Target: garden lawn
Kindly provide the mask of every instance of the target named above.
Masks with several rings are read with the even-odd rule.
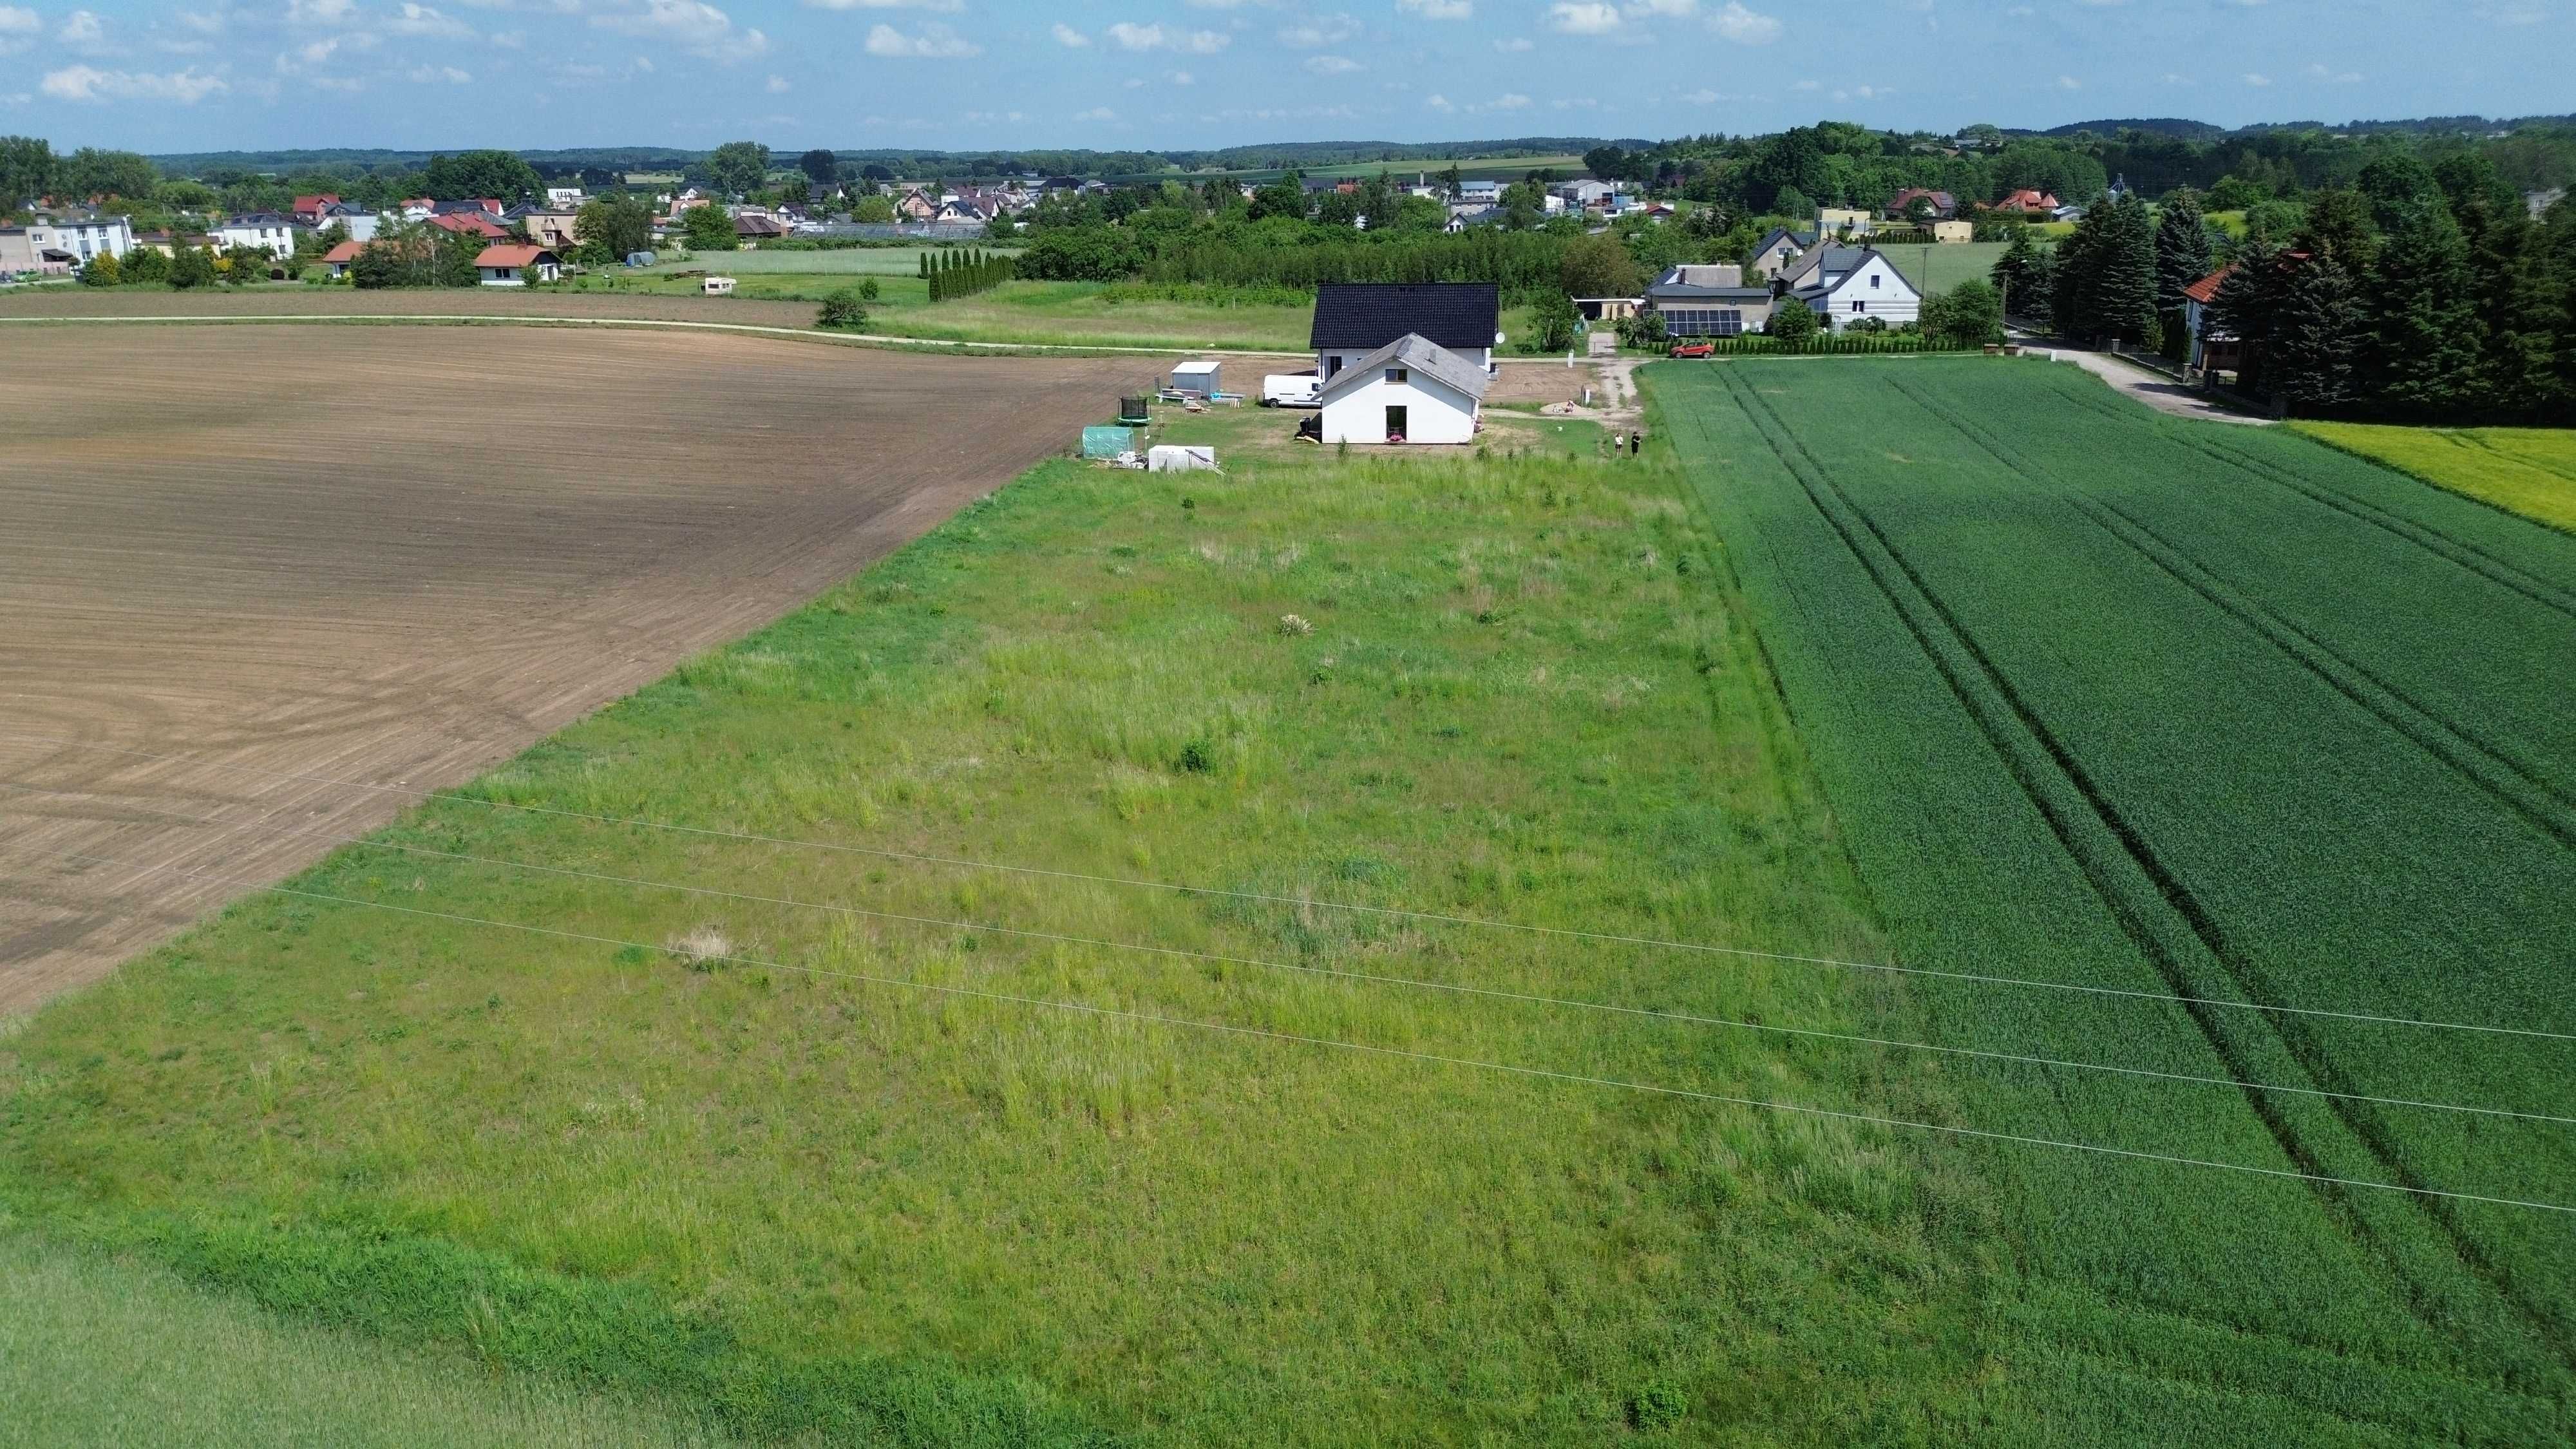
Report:
[[[1886,246],[1880,249],[1907,280],[1927,298],[1941,294],[1968,280],[1989,280],[1992,267],[2008,248],[2006,243],[1963,243]]]
[[[106,1244],[284,1314],[423,1344],[468,1343],[490,1364],[576,1387],[648,1391],[752,1436],[836,1435],[872,1443],[1601,1443],[1642,1427],[1688,1442],[1846,1444],[1960,1437],[1976,1419],[1989,1281],[1980,1193],[1908,1136],[1861,1124],[1487,1069],[1478,1062],[1829,1108],[1941,1117],[1943,1081],[1917,1057],[1722,1023],[1848,1031],[1905,1015],[1883,976],[1331,909],[1338,902],[1847,959],[1885,949],[1706,537],[1669,465],[1558,454],[1556,436],[1394,456],[1276,444],[1295,417],[1245,408],[1180,419],[1164,436],[1216,443],[1228,472],[1162,476],[1050,462],[779,624],[690,665],[272,893],[257,894],[0,1040],[0,1200],[30,1233]],[[1245,892],[1216,896],[950,866],[880,850]],[[1410,978],[1552,1001],[1465,994],[1324,973]]]
[[[1977,1153],[2009,1218],[2023,1281],[1999,1297],[1994,1443],[2564,1443],[2576,1426],[2576,1257],[2567,1251],[2576,1180],[2565,969],[2576,920],[2576,727],[2564,695],[2576,644],[2576,540],[2415,482],[2292,433],[2167,418],[2116,396],[2090,374],[2029,359],[1917,358],[1656,365],[1640,376],[1709,508],[1897,954],[1919,968],[2054,983],[2072,991],[1923,978],[1910,998],[1944,1045],[2024,1057],[1965,1062],[1951,1075],[1964,1121],[1983,1129],[2238,1166],[2247,1172],[2035,1151]],[[2112,1076],[2029,1059],[2099,1063],[2168,1077]],[[2411,1194],[2320,1177],[2516,1201]]]
[[[2576,431],[2557,429],[2490,428],[2450,429],[2304,421],[2295,427],[2335,448],[2377,461],[2416,478],[2568,532],[2576,532]]]

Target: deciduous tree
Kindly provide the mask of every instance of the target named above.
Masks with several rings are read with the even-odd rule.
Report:
[[[683,233],[689,248],[700,251],[729,251],[739,248],[739,238],[734,221],[721,206],[710,203],[689,208],[683,215]]]
[[[754,141],[734,141],[720,144],[704,163],[705,172],[711,184],[718,190],[730,196],[742,196],[759,189],[765,182],[769,167],[769,152],[767,146]]]

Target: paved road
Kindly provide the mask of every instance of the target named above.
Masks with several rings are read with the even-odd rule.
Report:
[[[2168,414],[2243,425],[2270,426],[2273,420],[2241,411],[2213,397],[2204,390],[2178,382],[2158,372],[2105,353],[2060,346],[2052,349],[2058,357],[2076,363],[2104,378],[2116,388],[2152,408]]]

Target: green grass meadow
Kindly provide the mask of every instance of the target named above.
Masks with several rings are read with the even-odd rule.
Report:
[[[1655,366],[1641,375],[1713,516],[1894,951],[1928,969],[2028,978],[2148,999],[1922,980],[1910,995],[1936,1041],[1962,1049],[2101,1062],[2172,1077],[2114,1077],[2003,1059],[1963,1062],[1948,1076],[1964,1118],[1986,1129],[2241,1165],[2271,1176],[2029,1152],[1984,1157],[2022,1272],[1999,1307],[1998,1442],[2545,1444],[2576,1431],[2576,1265],[2565,1211],[2304,1181],[2324,1177],[2576,1206],[2567,1041],[2528,1034],[2576,1032],[2563,985],[2576,898],[2576,723],[2563,706],[2576,643],[2576,541],[2281,430],[2230,428],[2150,413],[2077,370],[2012,358]],[[2350,1015],[2507,1028],[2442,1032]]]
[[[2333,447],[2374,460],[2412,476],[2569,533],[2576,533],[2576,430],[2525,428],[2451,429],[2304,421],[2297,429]]]
[[[1972,1163],[1887,1129],[1496,1068],[1946,1121],[1948,1081],[1919,1055],[1780,1032],[1901,1028],[1910,1008],[1882,976],[1329,909],[1336,902],[1860,960],[1886,949],[1681,474],[1667,461],[1601,459],[1597,434],[1498,420],[1482,451],[1341,453],[1287,442],[1295,415],[1220,408],[1160,434],[1219,446],[1226,474],[1152,475],[1049,462],[811,606],[584,721],[481,780],[43,1011],[0,1045],[0,1200],[33,1239],[88,1245],[302,1327],[473,1358],[537,1386],[512,1392],[636,1394],[747,1438],[911,1444],[1890,1443],[1974,1436],[2000,1252]],[[903,852],[1247,892],[1211,897],[863,853]],[[843,852],[596,822],[590,815],[840,844]]]
[[[560,284],[557,290],[694,296],[702,293],[702,274],[733,276],[741,298],[819,302],[832,293],[873,278],[882,295],[869,305],[870,331],[933,340],[1070,346],[1199,347],[1296,352],[1305,350],[1311,335],[1311,303],[1285,304],[1256,294],[1240,301],[1212,288],[1173,296],[1148,286],[1074,282],[1016,281],[977,295],[934,304],[918,271],[921,248],[856,248],[839,250],[702,252],[635,272],[613,269]]]

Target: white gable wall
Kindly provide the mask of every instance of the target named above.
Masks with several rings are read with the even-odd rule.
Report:
[[[1921,296],[1884,257],[1873,253],[1859,266],[1831,287],[1817,306],[1818,320],[1839,333],[1868,318],[1876,318],[1891,328],[1919,320]]]
[[[1386,409],[1400,406],[1407,410],[1405,441],[1422,444],[1463,444],[1474,440],[1479,402],[1418,370],[1406,369],[1406,382],[1390,382],[1383,373],[1378,377],[1354,385],[1325,403],[1321,423],[1324,443],[1380,444],[1387,441]]]
[[[1328,382],[1345,368],[1356,364],[1368,357],[1376,349],[1325,350],[1318,353],[1317,375],[1320,381]],[[1445,349],[1491,375],[1493,371],[1491,347]]]

